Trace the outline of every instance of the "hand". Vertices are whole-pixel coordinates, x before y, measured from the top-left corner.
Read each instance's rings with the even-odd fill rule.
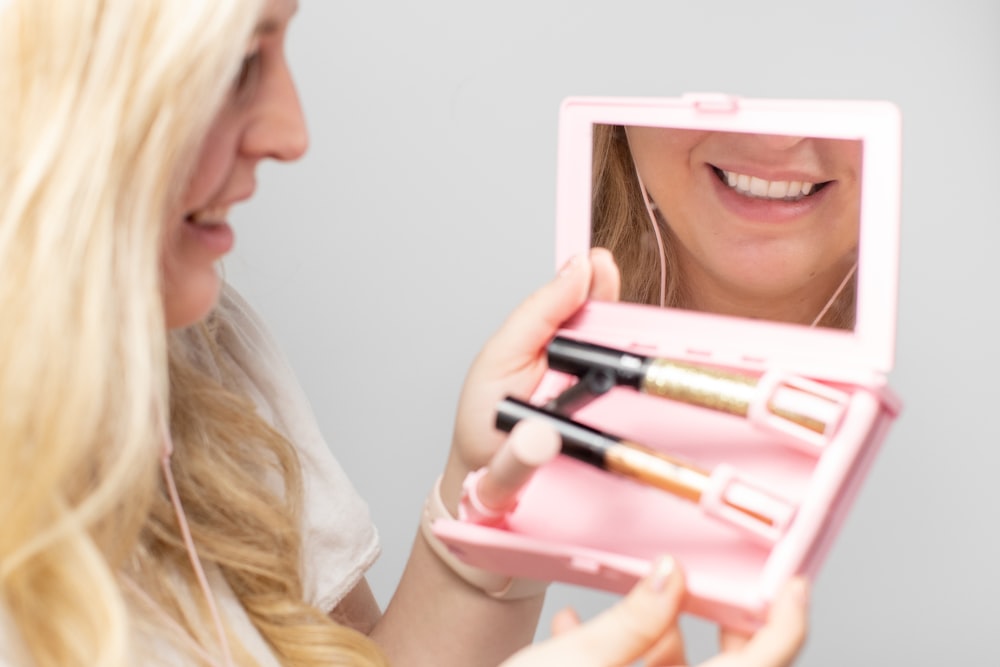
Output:
[[[766,624],[750,637],[722,629],[720,636],[721,655],[705,663],[703,667],[787,667],[793,664],[805,641],[808,627],[807,613],[809,588],[806,580],[800,576],[790,580],[782,587],[772,602]]]
[[[503,663],[500,667],[547,667],[551,665],[571,664],[575,667],[620,667],[641,659],[646,667],[662,667],[685,664],[683,640],[676,624],[684,592],[683,574],[676,568],[671,568],[671,559],[665,558],[618,603],[583,625],[571,610],[564,610],[553,619],[553,638],[522,650]],[[773,602],[767,623],[751,638],[738,639],[730,635],[723,653],[702,663],[700,667],[787,667],[792,664],[806,637],[806,585],[803,579],[794,579],[785,586]]]
[[[494,426],[496,404],[508,394],[525,399],[533,392],[547,367],[545,348],[560,326],[578,310],[587,299],[617,300],[620,286],[618,270],[609,251],[595,247],[586,255],[577,256],[565,265],[556,278],[533,294],[516,309],[483,348],[469,371],[460,397],[451,452],[441,486],[441,494],[446,507],[455,512],[462,482],[468,473],[485,465],[504,441],[504,436]]]

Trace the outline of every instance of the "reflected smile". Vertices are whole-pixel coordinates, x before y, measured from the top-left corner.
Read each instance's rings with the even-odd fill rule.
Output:
[[[783,201],[797,201],[817,192],[833,181],[817,183],[801,181],[766,180],[758,177],[720,169],[714,166],[710,166],[722,183],[741,195],[753,198]]]

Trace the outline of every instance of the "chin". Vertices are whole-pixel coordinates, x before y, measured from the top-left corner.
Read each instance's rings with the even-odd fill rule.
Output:
[[[221,279],[214,270],[207,275],[187,276],[181,281],[172,281],[165,287],[164,304],[165,321],[168,329],[181,329],[195,324],[206,318],[216,305],[221,289]]]

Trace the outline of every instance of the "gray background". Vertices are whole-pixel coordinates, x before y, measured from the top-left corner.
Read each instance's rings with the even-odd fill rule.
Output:
[[[996,161],[1000,153],[1000,2],[942,1],[747,2],[551,1],[378,3],[304,0],[288,46],[313,134],[311,152],[296,166],[264,166],[259,197],[237,213],[238,251],[226,264],[227,275],[263,313],[296,368],[334,450],[369,502],[386,551],[369,576],[380,602],[387,603],[408,553],[422,500],[445,459],[457,395],[468,363],[513,306],[553,274],[555,144],[558,105],[566,95],[675,95],[690,91],[721,91],[757,97],[887,98],[901,106],[904,120],[903,224],[898,347],[891,382],[906,404],[814,588],[811,638],[799,664],[812,666],[957,664],[1000,665],[994,635],[1000,628],[1000,548],[997,537],[1000,451],[995,250],[998,234]],[[550,594],[539,636],[547,636],[550,614],[567,603],[589,617],[616,598],[605,594],[557,585]],[[691,658],[705,658],[714,646],[714,628],[688,619]]]

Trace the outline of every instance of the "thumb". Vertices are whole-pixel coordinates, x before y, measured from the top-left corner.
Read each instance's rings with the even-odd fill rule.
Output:
[[[484,349],[484,356],[490,356],[495,351],[504,356],[515,350],[533,359],[563,323],[575,313],[588,297],[594,268],[588,255],[582,254],[570,259],[554,279],[534,292],[512,312]]]
[[[675,562],[671,557],[662,557],[655,562],[651,573],[633,587],[629,594],[613,606],[576,630],[584,649],[583,655],[589,656],[589,663],[597,666],[630,664],[652,648],[671,628],[678,618],[684,590],[683,576]]]
[[[523,650],[504,663],[502,667],[549,667],[555,664],[570,664],[576,667],[611,667],[631,664],[656,645],[663,635],[669,632],[676,621],[684,591],[683,576],[671,557],[663,557],[656,562],[650,574],[638,582],[629,593],[616,604],[584,624],[573,627],[575,619],[571,617],[560,619],[558,636]]]

